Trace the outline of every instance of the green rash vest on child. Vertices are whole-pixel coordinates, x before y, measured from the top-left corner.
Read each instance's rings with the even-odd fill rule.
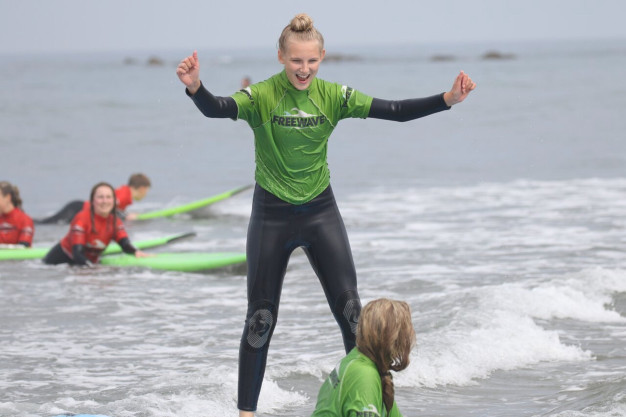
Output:
[[[354,347],[341,361],[324,382],[320,389],[315,410],[311,417],[402,417],[395,402],[388,414],[383,402],[381,378],[374,362]]]
[[[307,90],[298,90],[289,81],[284,70],[266,80],[252,85],[231,95],[238,107],[237,119],[246,120],[253,131],[255,139],[255,159],[256,165],[255,180],[261,187],[288,203],[299,205],[310,201],[327,188],[330,182],[330,175],[327,162],[328,138],[339,121],[346,118],[367,118],[373,98],[348,87],[315,78]]]

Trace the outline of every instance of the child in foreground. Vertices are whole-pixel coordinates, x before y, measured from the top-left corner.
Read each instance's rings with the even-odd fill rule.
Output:
[[[400,417],[401,415],[394,399],[394,385],[390,370],[397,371],[404,370],[410,363],[409,355],[416,342],[415,332],[412,324],[410,308],[406,302],[386,299],[378,299],[367,304],[363,309],[357,326],[356,345],[341,361],[328,377],[321,387],[313,417],[338,417],[342,416],[369,417]]]

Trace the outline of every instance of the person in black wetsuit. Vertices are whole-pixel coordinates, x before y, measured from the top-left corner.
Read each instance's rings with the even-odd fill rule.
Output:
[[[177,75],[186,88],[186,93],[205,116],[212,118],[244,119],[254,131],[255,140],[256,182],[247,239],[247,285],[248,307],[240,345],[238,403],[241,416],[251,416],[256,409],[264,373],[270,341],[276,324],[282,286],[290,254],[298,247],[302,247],[323,287],[328,303],[341,331],[346,352],[355,347],[355,332],[361,306],[357,288],[357,278],[347,234],[332,191],[327,161],[327,141],[337,123],[344,118],[375,118],[396,121],[407,121],[445,110],[464,100],[476,85],[467,74],[459,72],[450,91],[429,97],[394,101],[373,98],[349,87],[317,79],[316,74],[325,55],[322,35],[315,29],[309,16],[302,14],[296,16],[284,29],[279,40],[278,59],[285,69],[271,78],[251,85],[227,97],[215,97],[202,84],[199,77],[199,60],[196,52],[182,60],[177,69]]]

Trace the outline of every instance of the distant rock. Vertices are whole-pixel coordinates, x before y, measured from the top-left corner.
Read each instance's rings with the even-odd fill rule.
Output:
[[[126,57],[123,62],[126,65],[136,65],[137,63],[136,59],[135,59],[131,57]]]
[[[433,55],[430,59],[431,61],[438,62],[452,61],[456,60],[456,57],[452,55]]]
[[[362,58],[358,56],[354,55],[340,54],[326,54],[324,58],[325,63],[326,62],[335,62],[356,61],[360,61]]]
[[[489,51],[482,55],[482,59],[487,60],[506,60],[515,59],[515,55],[513,54],[507,53],[503,53],[496,51]]]
[[[147,65],[150,66],[162,66],[164,65],[164,61],[160,58],[153,56],[149,58],[148,57]]]

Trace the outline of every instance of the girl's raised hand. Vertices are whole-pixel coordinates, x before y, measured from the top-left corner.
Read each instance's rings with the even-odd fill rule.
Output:
[[[192,95],[197,91],[200,86],[199,73],[200,67],[197,52],[198,51],[194,51],[193,54],[183,59],[179,64],[177,68],[176,73],[181,81],[187,88]]]
[[[461,102],[468,96],[471,91],[475,89],[476,85],[471,79],[468,74],[461,71],[456,78],[450,91],[444,94],[444,99],[447,105],[450,106]]]

